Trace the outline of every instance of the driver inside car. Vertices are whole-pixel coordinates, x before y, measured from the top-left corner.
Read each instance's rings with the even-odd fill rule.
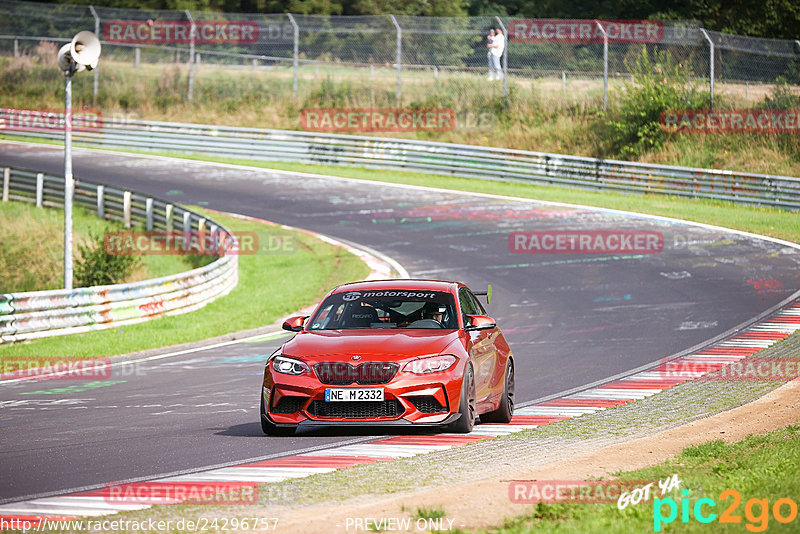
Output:
[[[423,309],[423,319],[431,319],[443,324],[444,320],[444,313],[446,312],[446,308],[444,305],[433,303],[426,303]]]

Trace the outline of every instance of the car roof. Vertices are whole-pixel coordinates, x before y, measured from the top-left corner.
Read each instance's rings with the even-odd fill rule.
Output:
[[[456,282],[436,280],[416,279],[393,279],[389,280],[377,280],[356,282],[343,284],[335,288],[330,292],[335,293],[346,291],[360,291],[397,290],[412,290],[433,291],[454,292],[458,287],[464,285]]]

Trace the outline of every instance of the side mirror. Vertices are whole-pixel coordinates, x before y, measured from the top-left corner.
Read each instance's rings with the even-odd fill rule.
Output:
[[[285,320],[282,326],[283,329],[289,331],[298,332],[302,330],[304,323],[309,316],[292,316]]]
[[[495,320],[488,316],[478,315],[465,315],[466,323],[468,320],[468,324],[465,324],[465,331],[472,331],[495,328],[497,326]]]

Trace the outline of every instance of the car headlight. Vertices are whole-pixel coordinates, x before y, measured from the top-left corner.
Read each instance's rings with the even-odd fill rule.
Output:
[[[404,366],[403,371],[410,372],[416,374],[429,374],[444,371],[450,368],[458,359],[453,355],[446,354],[444,355],[440,355],[421,358],[409,362]]]
[[[275,356],[272,360],[273,369],[277,372],[285,374],[298,375],[305,373],[310,373],[310,367],[305,362],[284,356]]]

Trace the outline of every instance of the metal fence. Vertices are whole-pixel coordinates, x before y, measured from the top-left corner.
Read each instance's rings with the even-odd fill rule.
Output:
[[[521,181],[535,184],[563,185],[593,190],[660,194],[723,200],[741,204],[776,207],[794,210],[800,209],[800,178],[611,160],[500,148],[387,138],[163,122],[105,120],[101,129],[75,134],[75,141],[88,146],[201,154],[224,157],[334,165],[351,165],[377,169],[403,170],[484,179]],[[19,131],[14,134],[60,139],[62,133],[54,129],[51,133]],[[5,117],[0,109],[0,121]]]
[[[29,53],[41,40],[65,41],[80,30],[94,29],[103,40],[103,61],[126,61],[135,65],[177,63],[189,65],[188,97],[190,101],[195,89],[195,74],[200,65],[245,66],[270,70],[274,77],[283,79],[294,94],[322,79],[362,81],[394,95],[397,105],[425,105],[426,95],[433,84],[446,84],[454,95],[506,96],[513,90],[549,91],[597,103],[608,101],[609,86],[629,78],[636,59],[644,50],[654,58],[657,51],[668,51],[689,78],[709,85],[713,93],[717,84],[748,99],[751,84],[772,84],[781,77],[792,83],[800,83],[800,41],[753,38],[705,30],[693,21],[653,21],[659,30],[644,38],[621,34],[613,21],[537,21],[500,17],[325,16],[286,14],[249,14],[194,11],[141,10],[0,0],[0,53],[19,55]],[[507,35],[502,80],[487,81],[488,65],[486,39],[489,28],[502,28]],[[586,36],[573,38],[568,29],[585,28]],[[101,72],[95,71],[95,95]],[[567,28],[563,34],[553,28]]]
[[[131,283],[64,290],[41,291],[0,294],[0,344],[4,343],[111,328],[140,322],[163,316],[190,312],[231,291],[238,282],[238,256],[226,255],[205,266],[174,275]],[[93,210],[101,218],[122,220],[129,229],[134,223],[142,223],[146,230],[205,233],[233,237],[224,227],[196,213],[164,201],[133,192],[79,180],[75,190],[74,202]],[[13,168],[2,168],[2,201],[16,200],[34,203],[38,206],[63,206],[64,177]]]

